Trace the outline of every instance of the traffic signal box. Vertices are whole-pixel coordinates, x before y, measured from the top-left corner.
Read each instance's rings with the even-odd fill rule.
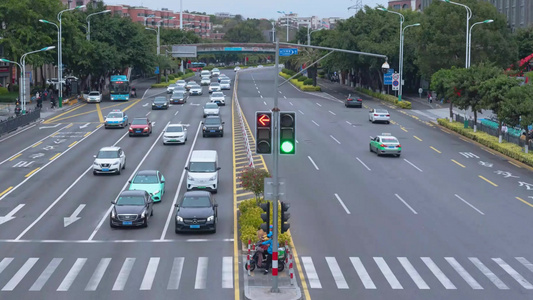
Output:
[[[260,227],[263,231],[267,233],[269,232],[270,218],[270,201],[266,201],[268,202],[261,203],[260,206],[261,209],[267,213],[261,213],[261,219],[266,223],[262,223],[260,226]]]
[[[272,154],[272,112],[256,112],[256,154]]]
[[[290,225],[288,222],[288,221],[290,217],[290,213],[288,213],[289,207],[290,209],[290,204],[287,202],[280,201],[281,211],[281,223],[280,230],[281,228],[281,233],[283,233],[289,230],[290,226]]]
[[[281,154],[286,154],[290,155],[295,154],[296,147],[295,126],[295,112],[280,112],[279,144],[280,147],[279,152]]]

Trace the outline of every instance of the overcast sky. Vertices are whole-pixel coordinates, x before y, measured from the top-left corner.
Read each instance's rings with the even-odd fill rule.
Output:
[[[240,14],[247,18],[276,18],[280,16],[277,11],[281,11],[298,13],[299,16],[336,17],[347,18],[353,15],[355,11],[353,10],[348,11],[348,7],[355,5],[356,0],[273,0],[266,1],[249,0],[183,0],[183,10],[206,12],[208,14],[213,14],[217,12],[227,12],[233,14]],[[125,4],[135,6],[143,6],[152,9],[156,9],[167,8],[179,13],[180,5],[180,0],[103,0],[107,4]],[[367,5],[373,8],[379,4],[386,6],[389,0],[362,0],[363,5]]]

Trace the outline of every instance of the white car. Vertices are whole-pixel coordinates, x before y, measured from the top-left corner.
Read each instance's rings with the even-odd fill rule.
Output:
[[[182,124],[169,124],[164,131],[163,138],[163,144],[165,145],[173,143],[180,143],[184,144],[187,140],[187,128]]]
[[[210,96],[210,102],[211,102],[215,103],[220,106],[225,106],[225,95],[221,92],[213,92]]]
[[[189,91],[190,95],[201,95],[203,94],[202,87],[196,84],[194,85],[192,85]]]
[[[221,91],[221,88],[219,83],[214,82],[209,85],[209,93],[215,92],[216,91]]]
[[[198,84],[193,80],[189,80],[186,84],[185,87],[187,91],[189,91],[191,87],[191,86],[196,85]]]
[[[257,68],[263,68],[263,65],[258,65]]]
[[[208,77],[212,77],[212,75],[210,71],[208,70],[202,70],[200,74],[201,77],[208,76]]]
[[[223,74],[221,74],[217,79],[219,83],[223,80],[230,80],[230,79],[227,75]]]
[[[203,76],[201,79],[200,85],[201,83],[202,87],[204,85],[209,85],[211,82],[211,80],[209,76]]]
[[[231,82],[228,78],[228,80],[223,80],[220,82],[220,86],[221,90],[230,90],[231,88]]]
[[[102,99],[102,96],[99,91],[90,91],[86,100],[88,102],[93,102],[100,103]]]
[[[105,121],[104,123],[105,129],[110,128],[126,128],[128,125],[128,117],[124,112],[119,109],[116,109],[112,111],[105,117]]]
[[[93,170],[94,175],[106,173],[115,173],[119,175],[122,169],[125,169],[126,165],[126,156],[123,150],[120,147],[113,146],[109,147],[104,147],[100,149],[97,155],[94,155]]]
[[[174,91],[175,87],[177,87],[177,84],[173,83],[174,84],[170,84],[167,88],[167,93],[170,94]]]
[[[179,87],[185,87],[186,83],[186,81],[184,80],[177,80],[176,85]]]
[[[388,111],[384,109],[371,109],[369,112],[369,121],[373,122],[371,123],[380,122],[384,122],[388,124],[390,123],[390,115]]]
[[[213,102],[208,102],[210,103],[206,103],[203,110],[203,117],[205,118],[206,116],[219,115],[219,105]]]
[[[214,68],[213,70],[212,68],[211,75],[214,76],[219,76],[220,74],[220,70],[218,68]]]
[[[240,71],[242,69],[238,66],[237,65],[234,69],[234,72]]]

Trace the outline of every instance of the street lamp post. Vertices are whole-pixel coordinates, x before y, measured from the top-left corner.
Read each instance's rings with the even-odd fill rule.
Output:
[[[107,13],[111,12],[111,10],[104,10],[104,11],[93,13],[88,15],[86,19],[87,23],[87,40],[90,41],[90,22],[89,18],[94,15],[100,14]]]
[[[467,64],[467,68],[470,68],[471,62],[471,35],[473,27],[479,24],[485,24],[494,22],[494,20],[490,19],[479,22],[473,23],[469,30],[468,43],[468,47]]]
[[[22,114],[26,114],[26,106],[25,102],[26,96],[26,86],[25,65],[25,60],[27,55],[39,52],[51,50],[57,48],[54,46],[50,46],[44,48],[26,53],[21,56],[20,61],[20,65],[22,69],[22,79],[23,77],[22,84]]]
[[[461,6],[465,8],[467,12],[466,25],[466,41],[465,68],[469,68],[469,59],[470,61],[469,54],[469,21],[472,16],[472,12],[470,8],[467,6],[463,4],[454,2],[449,0],[441,0],[441,1],[452,4]]]
[[[399,72],[400,76],[399,93],[398,92],[399,97],[398,101],[402,101],[403,89],[403,66],[404,40],[405,30],[410,27],[420,26],[419,22],[414,24],[408,25],[404,27],[401,33],[401,59],[400,69]]]
[[[50,24],[56,27],[57,31],[58,47],[57,45],[59,51],[60,39],[61,39],[60,37],[59,26],[55,23],[43,19],[39,19],[39,23],[40,22],[47,24]],[[58,81],[61,80],[58,78],[62,78],[59,76],[61,75],[60,72],[59,61],[60,63],[60,53],[58,50],[58,69],[57,73]],[[22,71],[22,68],[21,69]]]
[[[58,50],[59,54],[58,69],[58,73],[59,93],[58,97],[59,103],[59,108],[63,107],[62,106],[63,90],[62,92],[63,86],[63,77],[62,50],[62,41],[61,43],[62,35],[62,15],[64,12],[85,8],[85,4],[80,6],[76,6],[75,8],[71,8],[63,10],[58,13],[57,18],[59,22],[59,39],[58,43],[59,45]]]
[[[17,63],[18,62],[8,60],[3,58],[0,59],[1,62],[10,63],[18,65],[19,68],[22,73],[23,68],[22,68],[21,64]],[[19,99],[22,99],[22,95],[20,87],[19,90]],[[22,79],[23,77],[24,79],[23,74],[23,72],[21,75]],[[21,82],[20,84],[22,84]]]
[[[152,30],[156,32],[157,34],[157,55],[160,55],[160,32],[161,22],[165,21],[163,20],[159,20],[161,21],[158,21],[156,26],[157,28],[157,30],[153,29],[154,28],[145,27],[145,29],[150,30]],[[174,17],[170,17],[169,20],[176,18]]]
[[[314,30],[310,32],[309,30],[309,26],[308,28],[308,32],[307,37],[308,41],[308,45],[311,45],[311,35],[314,31],[315,32],[325,29],[324,27],[320,28],[321,29]]]
[[[182,0],[180,0],[180,30],[183,30],[183,13],[182,4]]]
[[[289,40],[289,21],[290,17],[289,14],[285,13],[285,11],[277,11],[277,12],[285,15],[287,28],[286,39],[287,43]],[[293,13],[291,12],[290,12],[291,14]]]

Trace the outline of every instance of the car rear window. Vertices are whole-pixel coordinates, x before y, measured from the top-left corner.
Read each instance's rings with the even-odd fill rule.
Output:
[[[133,183],[142,184],[153,184],[158,183],[158,179],[157,175],[138,175],[134,178]]]
[[[132,125],[143,125],[147,124],[147,120],[145,119],[135,119],[132,121]]]
[[[206,103],[205,108],[211,109],[218,108],[218,105],[215,103]]]
[[[381,139],[383,143],[398,143],[398,140],[394,138],[383,138]]]
[[[110,118],[122,118],[122,113],[109,113],[107,117]]]

